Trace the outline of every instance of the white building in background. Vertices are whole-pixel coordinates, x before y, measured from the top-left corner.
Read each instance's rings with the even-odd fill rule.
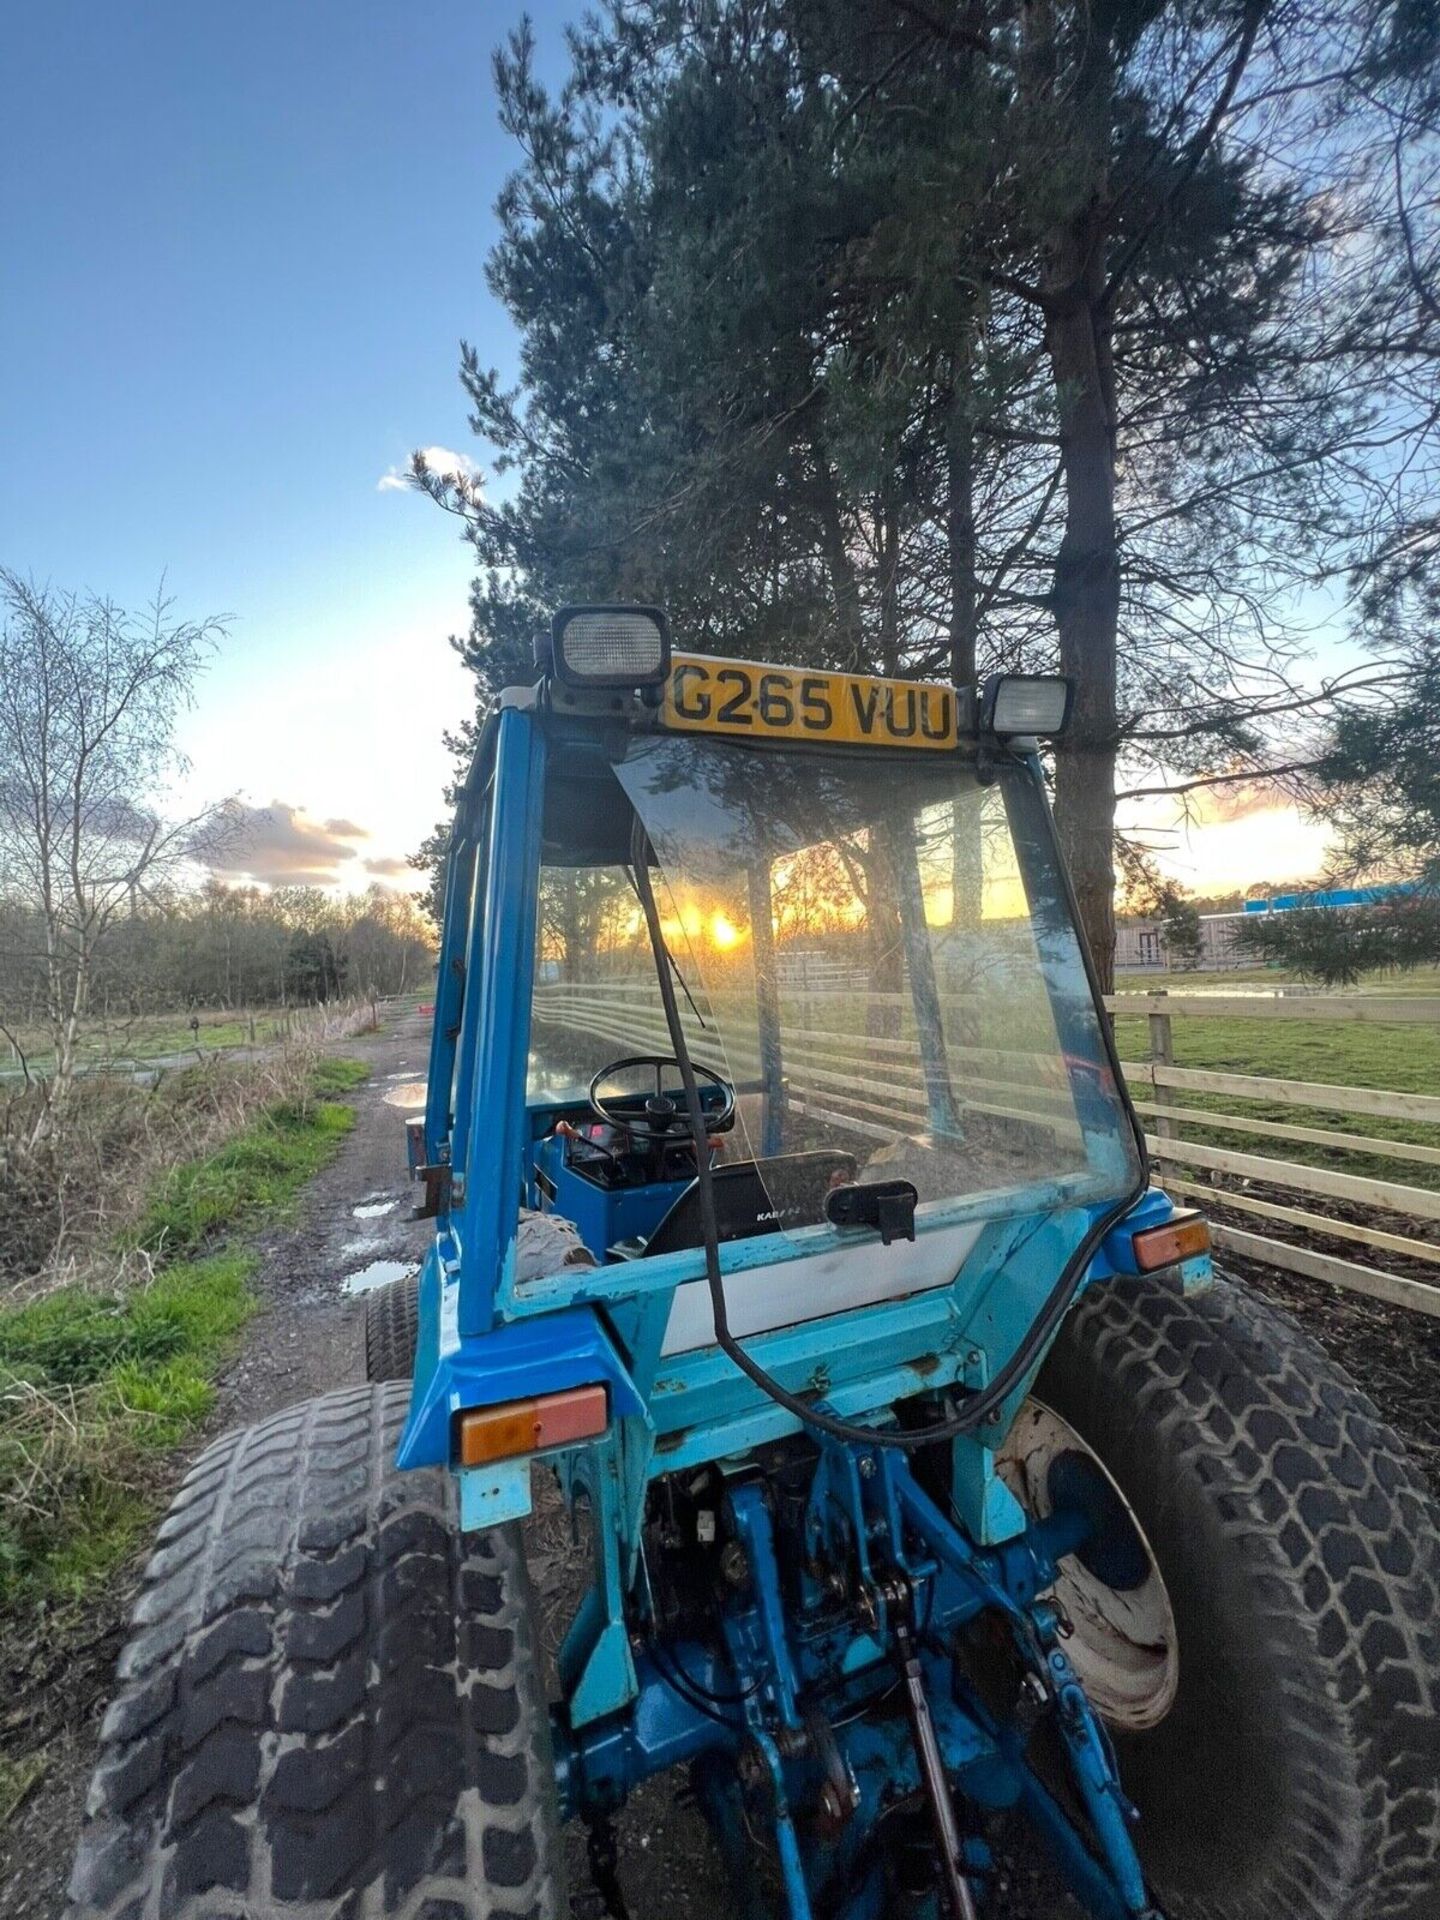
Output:
[[[1283,913],[1306,906],[1345,909],[1362,907],[1412,890],[1413,882],[1374,886],[1285,893],[1248,902],[1243,910],[1200,916],[1201,947],[1198,960],[1193,963],[1198,970],[1224,970],[1261,964],[1236,949],[1234,934],[1239,925],[1260,915]],[[1181,969],[1169,954],[1164,922],[1155,919],[1117,925],[1116,971],[1173,971]]]
[[[1146,971],[1165,972],[1180,970],[1180,964],[1170,958],[1164,922],[1153,920],[1117,924],[1115,970],[1126,972]],[[1200,917],[1200,954],[1194,965],[1198,970],[1215,971],[1257,964],[1251,957],[1237,955],[1233,944],[1236,925],[1252,917],[1244,912],[1208,914]]]

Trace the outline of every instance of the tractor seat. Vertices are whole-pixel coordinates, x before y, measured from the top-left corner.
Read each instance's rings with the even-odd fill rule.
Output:
[[[719,1165],[712,1170],[719,1240],[724,1243],[824,1222],[827,1195],[834,1186],[855,1181],[857,1169],[854,1155],[838,1150],[815,1150]],[[611,1258],[626,1259],[651,1256],[704,1245],[698,1182],[693,1180],[678,1197],[647,1238],[635,1237],[609,1248]]]

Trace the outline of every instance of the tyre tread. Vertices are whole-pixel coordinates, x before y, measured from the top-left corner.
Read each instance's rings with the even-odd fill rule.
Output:
[[[365,1324],[366,1372],[367,1380],[375,1383],[412,1378],[418,1337],[419,1274],[408,1274],[372,1290],[366,1297]]]
[[[1266,1894],[1217,1898],[1214,1890],[1173,1897],[1166,1914],[1232,1920],[1437,1920],[1440,1904],[1440,1552],[1428,1491],[1400,1441],[1371,1404],[1291,1317],[1218,1275],[1214,1287],[1192,1295],[1156,1279],[1126,1278],[1092,1288],[1070,1316],[1036,1391],[1045,1400],[1047,1379],[1068,1383],[1068,1405],[1110,1396],[1110,1411],[1165,1457],[1169,1473],[1209,1484],[1228,1552],[1248,1569],[1257,1649],[1284,1689],[1300,1827]]]
[[[531,1630],[529,1586],[518,1532],[460,1533],[449,1476],[435,1469],[398,1474],[392,1463],[409,1393],[392,1384],[343,1390],[217,1442],[192,1468],[173,1505],[135,1610],[136,1631],[121,1661],[122,1685],[106,1716],[71,1885],[71,1920],[310,1920],[321,1913],[368,1920],[419,1913],[431,1902],[458,1920],[551,1919],[562,1910],[548,1721]]]

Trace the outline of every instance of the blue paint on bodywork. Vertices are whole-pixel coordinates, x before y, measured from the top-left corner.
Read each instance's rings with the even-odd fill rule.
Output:
[[[597,1262],[604,1262],[614,1244],[635,1236],[648,1236],[692,1182],[689,1177],[634,1187],[604,1188],[567,1165],[568,1142],[554,1137],[540,1144],[534,1163],[550,1183],[551,1194],[535,1194],[535,1202],[545,1199],[547,1207],[571,1223]]]
[[[483,1468],[463,1468],[458,1471],[461,1528],[465,1531],[478,1531],[526,1517],[532,1509],[531,1482],[531,1460],[523,1458],[495,1462]]]
[[[529,1133],[523,1098],[527,1070],[531,1006],[529,957],[534,949],[546,739],[529,715],[513,709],[500,713],[481,911],[475,915],[470,955],[452,1148],[466,1256],[460,1269],[459,1326],[462,1337],[484,1334],[494,1322],[496,1282],[512,1263],[519,1197],[526,1182]]]

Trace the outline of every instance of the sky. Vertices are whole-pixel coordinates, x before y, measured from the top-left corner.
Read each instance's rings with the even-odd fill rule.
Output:
[[[196,804],[239,795],[252,829],[234,872],[273,882],[414,884],[405,861],[440,815],[451,762],[441,736],[472,710],[471,683],[446,640],[468,626],[469,555],[456,524],[399,479],[413,447],[474,454],[457,373],[460,339],[513,377],[516,335],[483,281],[496,194],[516,155],[496,122],[489,54],[519,17],[519,4],[314,0],[46,2],[6,10],[0,61],[0,562],[41,579],[140,605],[164,582],[180,616],[228,615],[228,634],[181,729]],[[1319,864],[1319,840],[1286,808],[1160,836],[1166,865],[1196,890],[1299,875]],[[563,65],[562,24],[579,0],[530,0],[544,75]]]
[[[260,813],[250,857],[266,876],[367,880],[414,849],[438,816],[450,762],[441,734],[473,709],[472,684],[445,641],[468,626],[469,558],[456,522],[402,486],[383,484],[417,446],[471,449],[457,367],[462,336],[508,373],[515,369],[515,337],[483,283],[494,198],[513,156],[495,118],[489,58],[521,7],[414,0],[248,0],[246,5],[51,0],[6,9],[0,59],[0,562],[59,585],[101,591],[127,606],[149,600],[162,576],[182,616],[230,615],[229,634],[181,731],[199,798],[238,793]],[[559,65],[564,5],[530,0],[543,56]]]

